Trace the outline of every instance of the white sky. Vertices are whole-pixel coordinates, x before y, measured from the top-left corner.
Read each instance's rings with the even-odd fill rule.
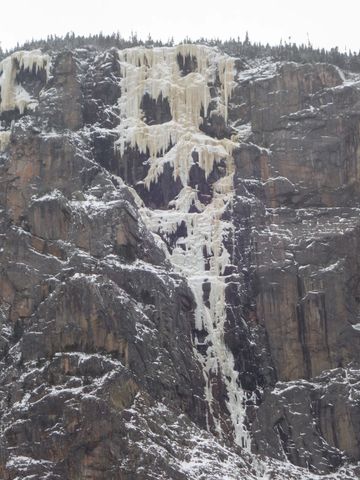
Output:
[[[188,0],[15,0],[1,0],[1,21],[0,39],[3,50],[33,38],[38,39],[51,34],[63,35],[70,30],[77,34],[118,32],[127,39],[133,31],[141,38],[146,38],[150,32],[152,38],[167,40],[173,36],[176,42],[187,36],[193,39],[204,37],[218,37],[224,39],[238,36],[243,39],[247,30],[251,40],[278,44],[281,38],[299,43],[307,43],[308,35],[312,45],[328,48],[338,46],[340,50],[348,49],[360,51],[360,0]]]

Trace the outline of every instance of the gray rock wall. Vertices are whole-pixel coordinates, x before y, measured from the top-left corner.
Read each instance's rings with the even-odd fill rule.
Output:
[[[231,268],[227,271],[225,343],[232,353],[246,401],[246,423],[252,439],[251,454],[234,445],[227,405],[227,393],[220,375],[213,379],[217,414],[225,426],[225,436],[220,439],[205,430],[209,419],[199,358],[193,347],[195,300],[184,278],[174,272],[154,237],[144,225],[129,187],[134,187],[148,207],[166,209],[181,189],[168,167],[150,191],[138,183],[147,175],[146,156],[129,148],[121,158],[114,150],[119,119],[120,73],[116,50],[100,53],[92,48],[52,53],[51,79],[29,72],[20,79],[40,101],[35,111],[1,113],[2,126],[11,130],[10,142],[0,156],[0,426],[0,477],[7,479],[177,479],[263,478],[266,472],[274,478],[309,478],[307,471],[338,474],[323,478],[358,478],[356,463],[360,458],[359,370],[360,332],[358,244],[359,240],[359,146],[360,90],[356,81],[348,82],[333,65],[263,64],[257,67],[237,62],[236,85],[230,102],[228,125],[221,117],[206,115],[201,129],[217,139],[237,134],[238,146],[234,153],[234,204],[224,215],[235,227],[227,241],[231,247]],[[221,161],[208,178],[195,165],[189,177],[204,202],[213,195],[212,184],[224,175]],[[159,124],[171,118],[167,101],[144,98],[142,106],[150,122]],[[183,232],[180,228],[168,242],[170,250]],[[188,59],[184,64],[190,73],[197,65]]]

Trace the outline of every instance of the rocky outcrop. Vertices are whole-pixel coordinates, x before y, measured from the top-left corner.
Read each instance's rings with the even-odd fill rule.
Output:
[[[196,201],[190,201],[185,215],[220,209],[208,217],[222,232],[201,256],[206,274],[198,292],[183,269],[174,269],[173,251],[189,249],[186,239],[208,242],[206,224],[198,237],[194,233],[196,224],[177,221],[174,230],[158,229],[164,215],[183,214],[180,198],[185,184],[169,161],[155,180],[145,183],[150,170],[149,152],[129,143],[122,153],[118,148],[120,115],[121,71],[117,50],[101,52],[91,48],[52,53],[50,76],[46,79],[43,69],[21,70],[16,80],[39,102],[35,109],[2,111],[0,119],[6,132],[0,139],[0,327],[0,477],[6,479],[198,479],[313,478],[309,470],[330,479],[354,479],[359,477],[360,443],[359,385],[360,377],[359,273],[357,254],[359,237],[359,152],[360,88],[332,65],[259,62],[254,66],[244,59],[222,64],[220,56],[206,51],[218,69],[209,89],[208,109],[201,108],[197,151],[192,151],[186,191],[196,192]],[[174,119],[173,102],[163,95],[155,100],[147,93],[140,104],[147,126],[160,126]],[[191,48],[177,59],[181,78],[207,70]],[[211,332],[198,307],[212,315],[215,290],[225,309],[215,311],[216,328]],[[205,165],[202,159],[201,141],[211,145],[210,152],[232,152]],[[230,63],[236,72],[226,115],[224,86]],[[230,254],[221,271],[214,272],[214,262]],[[237,427],[250,441],[239,442]]]
[[[80,84],[75,74],[76,62],[72,54],[59,54],[54,63],[53,79],[43,93],[36,114],[23,116],[12,128],[10,141],[1,163],[1,327],[1,404],[3,436],[1,442],[1,477],[8,479],[34,474],[41,478],[98,478],[123,478],[120,473],[106,473],[105,462],[113,469],[110,451],[120,448],[119,437],[127,435],[119,423],[123,410],[131,406],[136,395],[142,391],[195,419],[204,426],[201,372],[193,356],[190,335],[194,300],[183,279],[170,272],[164,257],[140,219],[131,194],[119,179],[114,178],[97,164],[92,153],[92,138],[80,130],[82,111]]]
[[[264,392],[254,415],[253,429],[255,450],[280,458],[286,457],[295,464],[323,472],[340,464],[344,455],[357,460],[359,456],[357,435],[358,425],[358,407],[349,391],[359,380],[359,348],[357,279],[359,275],[357,257],[359,233],[358,183],[359,113],[358,107],[359,93],[356,85],[343,85],[341,75],[331,66],[319,65],[314,67],[284,64],[260,80],[255,76],[240,82],[242,92],[248,89],[249,107],[252,137],[260,146],[242,146],[236,158],[236,179],[239,208],[246,219],[237,219],[240,239],[246,231],[247,243],[239,242],[239,265],[246,266],[248,282],[246,289],[248,307],[243,312],[256,338],[255,343],[266,347],[266,355],[260,348],[258,367],[262,375]],[[329,412],[337,410],[336,422]]]

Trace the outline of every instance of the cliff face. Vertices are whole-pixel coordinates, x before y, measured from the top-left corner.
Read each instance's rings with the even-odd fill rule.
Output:
[[[253,146],[243,146],[237,158],[237,180],[252,199],[251,206],[246,213],[247,228],[251,228],[247,269],[251,272],[248,293],[247,324],[266,338],[268,356],[261,360],[262,369],[272,367],[272,377],[265,382],[266,386],[253,426],[256,448],[272,455],[280,449],[290,461],[303,466],[314,466],[321,471],[341,463],[341,451],[354,460],[359,460],[359,413],[357,403],[359,348],[357,279],[359,274],[357,257],[359,233],[358,209],[359,179],[358,167],[359,157],[359,95],[356,84],[344,81],[336,69],[326,65],[302,66],[291,64],[279,66],[275,74],[269,78],[252,79],[248,84],[249,112],[254,142],[267,148],[265,153]],[[272,392],[267,386],[275,380],[279,381]],[[253,207],[260,204],[261,214]],[[257,340],[256,345],[264,345]]]
[[[360,88],[355,77],[326,64],[305,65],[233,59],[209,47],[186,45],[170,48],[97,51],[93,48],[56,52],[18,52],[1,63],[0,197],[0,394],[0,477],[6,479],[207,479],[308,478],[347,479],[359,477],[360,443],[360,275],[357,252],[360,239],[359,194]]]

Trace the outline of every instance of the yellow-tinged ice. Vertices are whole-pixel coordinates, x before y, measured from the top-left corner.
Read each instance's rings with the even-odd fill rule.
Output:
[[[188,167],[193,164],[193,152],[198,152],[200,164],[205,164],[207,172],[211,171],[214,163],[231,154],[233,146],[228,139],[220,140],[209,137],[200,132],[199,127],[203,121],[203,116],[207,116],[210,100],[210,86],[214,84],[218,75],[221,85],[217,111],[222,112],[227,119],[228,101],[234,85],[234,60],[212,48],[203,45],[183,44],[176,47],[167,47],[150,49],[143,47],[131,48],[119,51],[119,58],[122,78],[121,83],[122,94],[119,102],[121,121],[117,145],[120,155],[124,153],[126,146],[137,147],[141,153],[149,153],[150,172],[145,182],[149,189],[152,182],[156,182],[163,169],[164,163],[169,162],[174,169],[174,177],[179,177],[185,186],[187,178],[182,165],[185,161]],[[172,118],[170,122],[159,125],[147,125],[140,105],[145,94],[156,100],[161,96],[168,101]],[[178,60],[179,55],[184,58],[189,57],[195,59],[196,71],[183,76],[179,67]]]
[[[234,428],[235,441],[242,446],[249,446],[249,435],[244,424],[245,415],[244,394],[239,384],[233,356],[224,343],[224,327],[226,315],[226,268],[231,262],[230,254],[225,245],[225,238],[233,233],[233,225],[224,219],[224,213],[231,207],[234,194],[233,182],[234,168],[233,151],[237,143],[228,138],[218,139],[207,135],[199,129],[207,113],[211,99],[210,88],[220,84],[216,114],[222,114],[227,121],[228,102],[234,85],[234,60],[215,49],[203,45],[186,44],[175,47],[150,49],[139,47],[119,51],[122,80],[121,85],[119,138],[116,146],[121,156],[127,147],[136,148],[142,153],[147,155],[149,168],[143,182],[148,189],[160,179],[166,163],[172,167],[174,179],[180,179],[183,187],[177,197],[169,203],[169,210],[152,210],[144,206],[140,210],[145,221],[152,232],[171,237],[183,223],[186,228],[186,234],[177,240],[168,256],[175,269],[186,277],[195,297],[197,305],[195,319],[197,331],[206,331],[206,355],[201,355],[194,349],[203,368],[206,385],[205,393],[212,422],[217,432],[222,436],[222,423],[214,409],[213,381],[217,374],[221,375],[227,390],[228,400],[227,405]],[[161,124],[147,125],[140,105],[145,93],[156,100],[160,95],[168,100],[172,120]],[[222,177],[212,184],[212,197],[208,203],[201,201],[197,187],[191,186],[189,180],[190,170],[195,163],[203,170],[206,180],[213,171],[215,165],[222,163]],[[178,62],[178,55],[195,59],[196,70],[182,77]],[[203,283],[210,285],[209,301],[205,304],[203,296]]]
[[[17,74],[23,69],[32,72],[34,69],[36,74],[40,70],[45,70],[46,74],[46,78],[48,78],[50,65],[50,58],[47,54],[43,54],[40,50],[35,50],[31,51],[19,51],[15,52],[0,62],[0,83],[1,93],[0,112],[18,109],[21,114],[27,109],[33,109],[37,106],[37,101],[33,99],[21,84],[17,83],[16,78]]]

